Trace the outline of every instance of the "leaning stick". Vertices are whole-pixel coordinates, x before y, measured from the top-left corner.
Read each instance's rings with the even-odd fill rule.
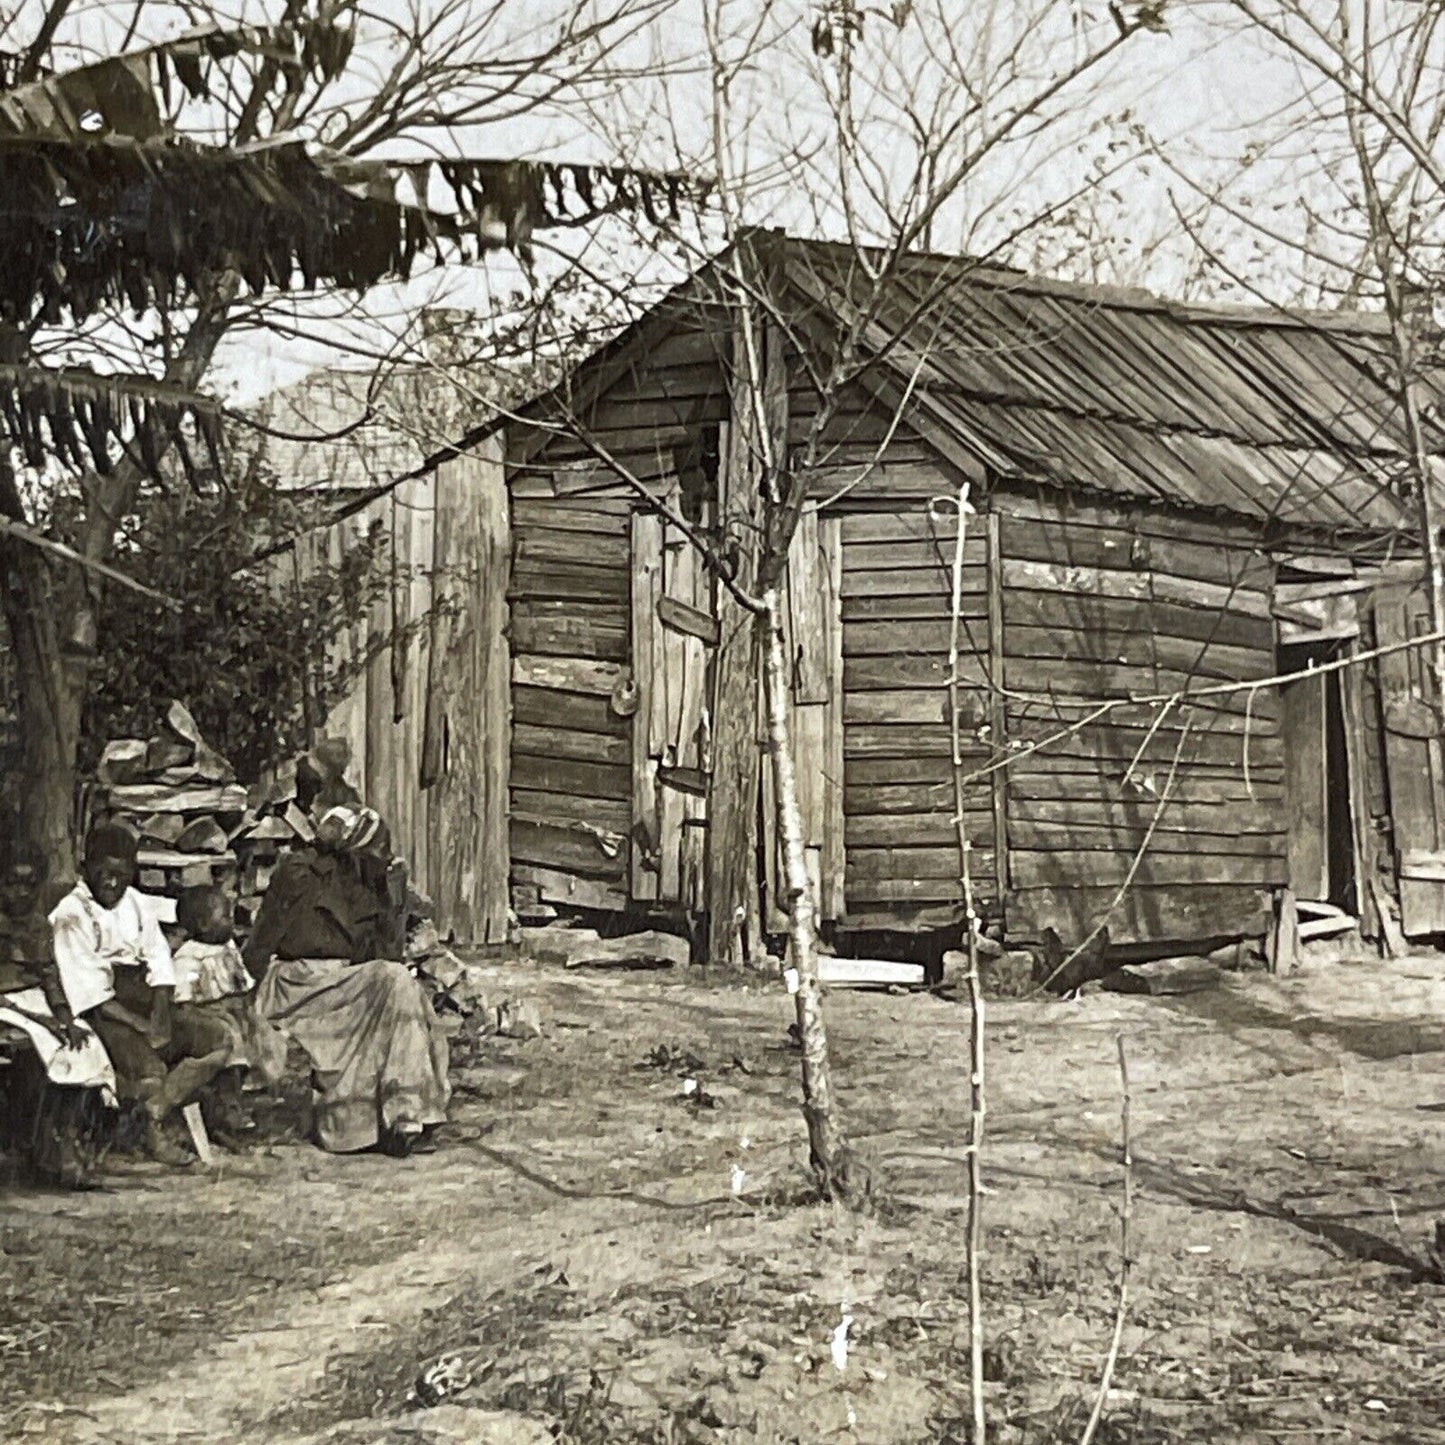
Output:
[[[1090,1445],[1102,1418],[1117,1362],[1128,1309],[1131,1268],[1131,1232],[1133,1193],[1132,1158],[1130,1140],[1130,1084],[1124,1036],[1117,1037],[1117,1045],[1122,1091],[1121,1114],[1123,1189],[1120,1236],[1121,1264],[1113,1331],[1092,1413],[1078,1445]]]

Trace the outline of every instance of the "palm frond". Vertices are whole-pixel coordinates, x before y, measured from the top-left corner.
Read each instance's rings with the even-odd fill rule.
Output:
[[[19,449],[28,464],[39,469],[52,458],[77,469],[93,467],[103,474],[111,471],[118,447],[133,457],[149,475],[160,475],[162,459],[172,446],[193,486],[199,478],[192,444],[201,445],[211,466],[219,470],[223,414],[217,402],[167,383],[133,375],[104,375],[85,368],[48,368],[32,364],[0,364],[0,445]]]

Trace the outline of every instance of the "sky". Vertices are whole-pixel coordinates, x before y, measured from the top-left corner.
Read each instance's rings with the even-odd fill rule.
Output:
[[[1113,32],[1106,9],[1092,0],[914,0],[893,25],[881,5],[869,7],[852,53],[852,164],[843,165],[834,108],[843,72],[837,55],[819,58],[811,36],[819,0],[469,0],[369,0],[367,27],[329,118],[319,112],[302,130],[327,140],[337,112],[365,101],[395,50],[387,33],[416,9],[441,19],[433,49],[515,56],[533,51],[575,5],[619,7],[605,43],[570,54],[568,63],[592,67],[588,78],[531,111],[509,105],[500,120],[389,141],[383,154],[423,154],[429,150],[688,168],[721,175],[740,219],[815,234],[885,230],[879,206],[896,203],[919,158],[916,134],[958,130],[940,159],[943,172],[1052,77]],[[1231,172],[1251,139],[1279,140],[1291,123],[1280,111],[1299,85],[1293,68],[1230,20],[1224,3],[1169,0],[1167,34],[1141,33],[1039,113],[1045,118],[987,154],[940,213],[928,239],[939,249],[988,253],[1003,244],[1005,259],[1080,279],[1144,285],[1166,292],[1199,291],[1198,253],[1178,216],[1198,204],[1199,188]],[[321,365],[360,365],[415,333],[418,308],[435,304],[490,313],[547,284],[564,264],[609,272],[637,296],[672,279],[705,242],[659,257],[614,225],[546,239],[534,277],[503,253],[471,268],[446,267],[367,296],[279,306],[277,329],[229,342],[211,381],[233,401],[246,402]],[[1216,226],[1214,236],[1264,295],[1288,291],[1292,274],[1282,255],[1239,227]],[[130,0],[90,0],[67,35],[80,53],[115,53],[135,10]],[[1256,166],[1256,183],[1292,206],[1305,179],[1301,162],[1269,155]],[[191,22],[195,10],[151,0],[131,44],[175,33]],[[209,9],[222,23],[270,19],[278,0],[234,0]],[[1026,223],[1072,197],[1064,214],[1041,230]],[[726,101],[718,105],[711,59],[727,78]],[[1230,292],[1228,279],[1215,274],[1212,288]],[[189,117],[203,131],[204,108]]]

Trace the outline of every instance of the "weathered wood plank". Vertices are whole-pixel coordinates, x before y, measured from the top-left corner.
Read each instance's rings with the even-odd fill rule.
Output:
[[[621,663],[628,658],[628,633],[625,623],[606,609],[591,607],[576,615],[539,612],[538,607],[556,608],[570,605],[581,609],[583,604],[518,604],[513,605],[510,627],[512,642],[519,653],[555,657],[576,657]]]
[[[590,877],[622,880],[626,871],[626,838],[607,840],[581,827],[556,825],[514,815],[509,823],[511,857],[517,862],[549,867]]]
[[[994,490],[995,504],[1012,526],[1030,522],[1074,528],[1093,527],[1126,531],[1173,541],[1178,535],[1181,524],[1176,515],[1166,512],[1151,503],[1129,504],[1108,503],[1092,498],[1071,497],[1064,499],[1056,490],[1009,485]],[[1192,516],[1186,522],[1190,539],[1199,546],[1232,548],[1249,551],[1259,546],[1261,525]]]
[[[988,699],[988,742],[1001,754],[1007,754],[1008,732],[1007,709],[1004,692],[1009,679],[1002,566],[1002,518],[992,510],[985,519],[989,584],[988,613],[988,672],[990,684]],[[998,768],[982,781],[990,793],[992,809],[992,842],[995,850],[997,876],[1006,886],[1010,876],[1009,860],[1012,841],[1009,826],[1009,782],[1006,770]]]
[[[1253,650],[1273,658],[1274,628],[1272,620],[1228,611],[1217,612],[1142,598],[1124,599],[1014,588],[1007,595],[1005,612],[1008,625],[1095,632],[1156,634],[1168,637],[1204,641]]]
[[[1143,806],[1150,795],[1122,782],[1123,764],[1095,758],[1051,758],[1038,754],[1020,765],[1011,783],[1019,806],[1076,800],[1087,787],[1097,801],[1126,808]],[[1177,774],[1170,792],[1169,810],[1195,803],[1226,805],[1251,803],[1251,794],[1236,763],[1227,765],[1202,765],[1196,762]],[[1270,765],[1250,769],[1253,799],[1273,813],[1282,805],[1283,768],[1278,753]],[[1097,784],[1081,784],[1081,779],[1095,779]],[[1156,786],[1162,786],[1162,779],[1155,775]]]
[[[1270,599],[1266,593],[1234,589],[1225,585],[1143,571],[1131,572],[1005,558],[1003,568],[1005,587],[1137,600],[1155,599],[1255,617],[1270,617]]]
[[[624,540],[611,532],[586,532],[546,527],[531,526],[523,530],[515,530],[513,534],[514,565],[528,564],[563,563],[593,568],[626,571],[628,556]]]
[[[627,894],[619,887],[601,880],[582,877],[560,870],[517,863],[511,868],[511,877],[516,883],[538,887],[542,901],[598,911],[623,911],[628,906]]]
[[[709,906],[707,958],[716,966],[744,968],[761,932],[757,877],[760,759],[756,722],[758,703],[757,631],[753,617],[719,587],[717,605],[721,636],[714,674],[713,704],[714,724],[712,784],[707,806],[709,822],[705,868]],[[737,411],[738,421],[720,427],[719,513],[723,526],[738,536],[737,577],[744,589],[753,586],[760,542],[758,469],[761,452],[751,429],[759,418],[746,405]]]
[[[947,720],[948,697],[943,689],[895,690],[846,692],[844,702],[844,720],[847,727],[856,724],[942,724]],[[987,698],[979,679],[975,690],[966,691],[959,699],[960,711],[968,727],[975,728],[986,719]],[[845,689],[850,681],[845,667]]]
[[[867,800],[869,790],[897,787],[899,799],[917,787],[951,786],[951,767],[946,754],[937,755],[912,755],[893,758],[857,756],[849,761],[846,776],[846,791],[851,794],[857,790],[860,802]],[[982,766],[993,758],[992,749],[980,745],[966,746],[963,754],[970,769]],[[888,811],[894,804],[881,801],[878,807],[860,806],[855,811]],[[879,792],[880,800],[891,795]]]
[[[625,558],[629,528],[629,517],[634,505],[629,497],[588,497],[555,499],[517,497],[512,502],[512,526],[518,533],[537,528],[572,531],[595,537],[613,537]]]
[[[1046,826],[1061,829],[1116,827],[1131,831],[1147,830],[1159,809],[1159,799],[1145,795],[1121,798],[1117,786],[1110,790],[1115,796],[1103,796],[1103,789],[1090,789],[1087,796],[1075,783],[1063,797],[1021,797],[1014,802],[1012,818],[1021,825]],[[1172,832],[1206,835],[1279,834],[1284,831],[1277,800],[1227,800],[1202,802],[1177,796],[1172,791],[1155,824],[1157,833]],[[1208,838],[1202,839],[1201,849],[1213,846]]]
[[[1156,631],[1048,628],[1010,624],[1004,629],[1009,657],[1020,659],[1050,659],[1164,669],[1170,674],[1210,681],[1252,680],[1273,674],[1272,657],[1260,651],[1201,640],[1165,637]]]
[[[1106,569],[1156,571],[1178,577],[1261,593],[1269,591],[1275,569],[1269,558],[1243,551],[1145,533],[1070,524],[1029,524],[1007,517],[1003,555],[1013,559]]]
[[[702,734],[706,702],[708,649],[700,637],[682,633],[675,637],[682,647],[678,697],[670,701],[671,761],[681,769],[701,772],[705,761]],[[672,790],[675,797],[663,796],[664,816],[677,815],[678,901],[696,915],[705,907],[705,788],[694,792]],[[676,597],[697,616],[711,618],[711,580],[696,550],[671,529],[665,564],[666,593]]]
[[[631,742],[626,738],[574,730],[559,726],[547,727],[518,723],[514,725],[513,750],[535,756],[622,765],[630,765],[632,753]]]
[[[944,547],[950,560],[957,529],[957,518],[952,510],[930,514],[926,507],[904,510],[850,512],[839,517],[845,553],[861,544],[894,544],[902,542],[934,544]],[[942,473],[934,472],[931,477],[936,486],[941,480]],[[969,540],[965,548],[977,552]],[[981,552],[973,560],[983,560]]]
[[[601,603],[625,603],[629,590],[629,577],[626,569],[565,564],[536,559],[523,558],[513,563],[509,596],[511,600],[553,600]]]
[[[1285,818],[1288,836],[1289,885],[1296,898],[1326,900],[1330,895],[1326,825],[1330,782],[1327,776],[1325,736],[1326,714],[1325,676],[1299,678],[1282,689],[1282,731],[1285,738]]]
[[[846,932],[884,931],[898,933],[921,933],[938,931],[955,926],[963,920],[962,898],[955,902],[931,903],[898,903],[873,906],[861,903],[847,912],[838,922],[838,930]]]
[[[1008,768],[1015,779],[1039,773],[1094,771],[1101,765],[1116,764],[1118,777],[1131,762],[1138,762],[1141,774],[1150,773],[1156,786],[1162,788],[1179,742],[1179,732],[1162,727],[1150,737],[1144,728],[1089,729],[1049,743],[1034,752],[1014,752]],[[1243,782],[1244,734],[1240,732],[1194,730],[1180,749],[1176,782],[1204,768],[1223,769]],[[1264,735],[1257,732],[1249,740],[1250,780],[1279,779],[1283,763],[1282,744],[1277,731]],[[1040,728],[1037,734],[1020,730],[1014,733],[1015,742],[1043,738],[1049,729]]]
[[[1046,694],[1031,691],[1026,697],[1010,695],[1007,700],[1011,738],[1015,728],[1026,728],[1048,722],[1056,725],[1078,723],[1097,729],[1126,729],[1149,725],[1164,705],[1160,698],[1172,698],[1184,688],[1145,694],[1116,692],[1108,695],[1079,692],[1076,679],[1070,687]],[[1174,701],[1167,726],[1178,729],[1187,719],[1193,732],[1220,733],[1252,733],[1259,737],[1277,734],[1281,707],[1274,689],[1254,689],[1252,704],[1248,688],[1225,694],[1180,696]],[[1108,710],[1098,713],[1100,703],[1108,702]]]
[[[702,641],[706,646],[716,647],[720,639],[719,623],[709,613],[671,596],[660,596],[657,602],[657,616],[662,625],[672,630]]]
[[[948,657],[931,653],[901,652],[890,655],[844,656],[843,675],[845,693],[856,694],[926,690],[946,694],[949,676]],[[960,677],[965,687],[983,691],[987,686],[987,665],[977,652],[969,651],[960,657]]]
[[[1013,888],[1087,887],[1123,884],[1133,868],[1132,881],[1140,885],[1201,884],[1279,886],[1286,882],[1288,869],[1282,837],[1272,856],[1256,857],[1200,853],[1166,853],[1150,848],[1135,866],[1134,854],[1126,850],[1045,852],[1015,848],[1011,855],[1011,879]]]
[[[630,768],[619,765],[525,753],[514,747],[510,763],[512,787],[565,794],[622,800],[630,796]]]
[[[823,609],[832,609],[834,599],[829,595],[828,580],[820,550],[818,512],[809,508],[799,519],[790,550],[786,578],[786,598],[789,656],[792,663],[794,703],[799,705],[826,704],[830,689],[827,673],[827,653],[828,631]]]
[[[938,760],[934,771],[940,775],[937,781],[896,783],[860,786],[849,785],[844,791],[845,814],[849,821],[872,815],[902,816],[924,814],[951,815],[953,807],[953,784],[946,776],[950,768],[946,760]],[[908,760],[921,763],[936,760]]]
[[[846,845],[849,851],[861,848],[888,848],[951,847],[957,857],[957,836],[951,808],[946,811],[849,816],[845,823]],[[966,816],[967,835],[975,848],[994,850],[994,823],[987,793],[979,793]]]
[[[1038,939],[1045,928],[1053,927],[1067,943],[1080,941],[1101,922],[1106,922],[1113,942],[1205,940],[1224,937],[1263,936],[1268,910],[1267,895],[1252,886],[1134,886],[1116,901],[1117,888],[1077,887],[1013,890],[1007,898],[1009,938]]]
[[[720,422],[725,418],[726,404],[720,386],[709,394],[669,397],[631,397],[601,402],[587,420],[591,431],[600,437],[610,430],[635,429],[646,426],[665,428],[681,427],[690,432],[699,427]]]
[[[1037,822],[1015,819],[1010,824],[1010,842],[1017,851],[1087,853],[1115,850],[1131,855],[1148,841],[1148,853],[1182,853],[1274,859],[1286,849],[1284,833],[1272,831],[1209,834],[1158,827],[1150,834],[1148,817],[1125,824],[1092,824]]]
[[[841,591],[843,536],[841,519],[827,516],[820,521],[819,539],[826,582],[825,634],[825,676],[827,684],[824,725],[825,738],[822,786],[823,829],[820,862],[820,909],[824,920],[836,919],[845,912],[846,830],[844,736],[843,628],[841,610]]]
[[[934,620],[864,620],[849,622],[844,626],[843,653],[845,659],[868,657],[896,657],[903,653],[913,657],[929,657],[946,662],[949,646],[948,602],[945,596],[941,603],[945,615]],[[968,653],[984,653],[987,648],[987,599],[980,599],[980,605],[962,614],[964,625],[960,639],[961,647]]]
[[[842,605],[842,615],[846,628],[851,629],[854,625],[912,620],[946,622],[951,614],[950,601],[946,591],[913,595],[897,596],[856,596],[845,598]],[[978,593],[968,593],[962,599],[961,616],[974,627],[986,618],[986,597]]]
[[[536,687],[515,687],[512,694],[513,716],[515,723],[526,723],[538,726],[601,734],[624,739],[630,735],[631,721],[615,713],[609,698]]]
[[[626,834],[631,824],[630,806],[624,800],[558,793],[515,787],[511,790],[511,807],[516,815],[537,817],[561,824],[584,824],[606,832]]]
[[[1378,879],[1377,856],[1378,839],[1372,824],[1368,792],[1367,732],[1362,667],[1345,668],[1339,675],[1343,720],[1350,813],[1353,875],[1355,882],[1356,906],[1364,938],[1376,939],[1381,936],[1381,915],[1370,882]]]
[[[848,774],[852,775],[856,759],[876,758],[899,759],[934,757],[947,758],[950,754],[950,737],[948,728],[941,722],[941,704],[937,721],[922,723],[910,722],[905,725],[893,723],[859,723],[849,720],[844,731],[844,748]]]
[[[884,567],[870,570],[844,570],[842,581],[844,599],[925,595],[943,598],[946,606],[950,593],[951,581],[946,571],[937,568],[897,569]],[[976,599],[970,606],[986,607],[987,578],[985,566],[966,566],[963,578],[963,592]],[[1019,583],[1015,585],[1048,585],[1035,578],[1032,583]]]
[[[1010,669],[1010,691],[1087,702],[1108,698],[1156,697],[1212,685],[1213,680],[1164,667],[1135,666],[1124,663],[1066,661],[1050,658],[1016,659]],[[1218,693],[1191,700],[1191,707],[1219,713],[1250,713],[1256,719],[1267,720],[1279,717],[1279,703],[1275,689],[1258,689],[1251,704],[1247,689],[1234,692]]]
[[[924,540],[903,540],[872,543],[855,542],[845,545],[843,553],[843,575],[883,571],[927,570],[938,574],[947,588],[951,572],[954,541],[950,535]],[[982,537],[968,536],[965,541],[965,567],[980,568],[986,566],[986,542]]]
[[[665,657],[658,655],[661,641],[657,624],[657,601],[662,589],[663,544],[661,519],[657,515],[638,513],[631,520],[631,602],[632,668],[636,697],[631,726],[632,745],[630,791],[633,826],[629,873],[630,896],[644,901],[658,898],[661,827],[656,771],[663,740],[660,729],[665,721],[665,707],[660,690],[659,670],[665,666]]]
[[[847,874],[850,883],[865,880],[948,879],[958,885],[960,869],[958,847],[955,843],[935,846],[848,847]],[[993,877],[993,855],[991,850],[980,849],[971,852],[971,864],[974,874],[979,878]]]
[[[847,882],[849,916],[880,904],[962,903],[962,884],[956,879],[919,877],[902,879],[867,879],[850,875]],[[979,875],[973,878],[976,908],[985,909],[997,895],[997,888],[991,877]]]
[[[609,698],[621,679],[622,670],[617,663],[577,658],[563,658],[517,653],[512,658],[512,679],[515,686],[547,688]]]

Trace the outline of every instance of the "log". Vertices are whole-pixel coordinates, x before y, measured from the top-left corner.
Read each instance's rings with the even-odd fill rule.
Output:
[[[247,790],[241,787],[213,785],[175,788],[149,783],[118,785],[108,790],[107,799],[114,810],[137,814],[166,813],[242,813],[248,806]]]
[[[1177,957],[1124,966],[1103,978],[1102,987],[1109,992],[1155,996],[1192,994],[1218,988],[1223,980],[1219,966],[1202,957]]]
[[[144,776],[147,745],[143,739],[120,739],[110,741],[105,745],[97,769],[97,780],[108,786],[135,782]]]
[[[175,840],[174,845],[177,851],[184,853],[203,853],[218,854],[226,851],[228,844],[227,832],[213,818],[203,817],[190,822]]]
[[[849,958],[820,955],[817,961],[819,980],[824,986],[837,988],[880,987],[922,987],[926,981],[924,965],[896,961]],[[796,992],[795,971],[790,968],[784,972],[791,992]]]

